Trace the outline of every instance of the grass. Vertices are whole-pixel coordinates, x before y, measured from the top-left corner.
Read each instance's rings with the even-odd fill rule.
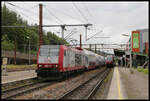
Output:
[[[28,66],[30,65],[7,65],[7,68],[10,69],[21,69],[32,68],[36,68],[37,66],[37,64],[31,64],[33,65]],[[4,68],[4,66],[1,67]]]
[[[144,74],[148,74],[149,71],[148,68],[137,68],[137,71],[142,72],[144,72]]]
[[[111,70],[111,71],[108,75],[104,81],[105,82],[107,82],[110,78],[111,80],[111,78],[113,74],[113,70]]]

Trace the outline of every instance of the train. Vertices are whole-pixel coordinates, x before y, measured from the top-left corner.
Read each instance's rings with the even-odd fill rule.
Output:
[[[115,65],[115,61],[113,56],[111,55],[107,55],[105,62],[106,60],[106,67],[110,68],[108,67],[114,67]]]
[[[105,66],[106,62],[105,61],[105,57],[102,56],[90,51],[89,50],[78,47],[75,48],[63,45],[41,45],[37,54],[37,66],[38,68],[36,69],[37,77],[41,78],[50,77],[50,79],[59,79],[70,73],[74,72],[83,71],[91,70],[100,67]]]

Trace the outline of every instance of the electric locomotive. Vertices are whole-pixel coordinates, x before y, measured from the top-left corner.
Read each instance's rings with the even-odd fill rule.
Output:
[[[83,64],[86,64],[84,60],[85,60],[85,55],[82,49],[80,48],[74,48],[68,47],[64,45],[41,45],[39,49],[39,51],[37,57],[37,65],[38,69],[36,70],[38,78],[39,77],[50,77],[51,79],[55,78],[54,79],[58,78],[58,79],[63,77],[63,75],[65,75],[70,71],[81,70],[85,69],[85,65]]]
[[[107,55],[106,60],[106,66],[109,67],[114,67],[115,65],[114,66],[115,61],[114,63],[114,57],[111,55]]]
[[[79,47],[74,48],[63,45],[41,45],[38,52],[37,57],[37,67],[38,67],[36,71],[39,78],[42,78],[49,77],[49,79],[54,79],[54,80],[63,78],[65,76],[72,73],[73,72],[80,71],[84,71],[92,69],[94,69],[97,67],[104,65],[104,57],[101,56],[85,49],[83,49]]]

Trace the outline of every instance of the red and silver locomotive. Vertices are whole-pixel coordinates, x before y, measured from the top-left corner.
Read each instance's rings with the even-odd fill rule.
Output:
[[[114,67],[115,65],[114,57],[112,55],[108,55],[106,58],[106,66],[109,67]]]
[[[88,69],[92,69],[97,67],[105,60],[102,60],[101,56],[98,55],[85,49],[80,48],[76,48],[68,47],[64,45],[41,45],[38,52],[37,59],[37,65],[38,69],[36,70],[38,78],[39,77],[48,77],[56,79],[57,78],[62,78],[64,74],[65,75],[70,72],[79,71],[87,70]]]

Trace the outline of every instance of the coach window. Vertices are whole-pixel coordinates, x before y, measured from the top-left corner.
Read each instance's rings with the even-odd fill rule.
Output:
[[[88,63],[88,57],[86,55],[85,58],[86,63]]]
[[[75,66],[80,66],[81,64],[81,54],[75,53]]]
[[[64,50],[64,56],[66,56],[66,50]]]

